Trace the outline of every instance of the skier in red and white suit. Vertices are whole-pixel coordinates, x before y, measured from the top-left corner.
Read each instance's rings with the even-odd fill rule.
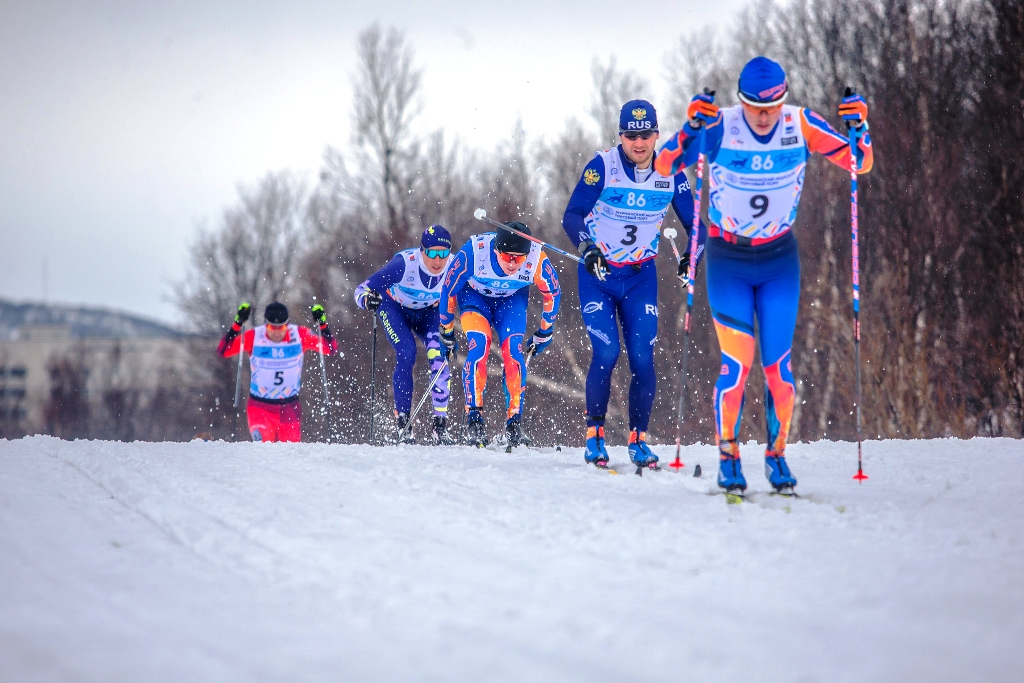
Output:
[[[275,301],[267,306],[264,313],[265,325],[239,334],[250,313],[250,304],[244,303],[240,306],[234,322],[218,346],[218,354],[224,357],[234,356],[243,349],[249,354],[251,371],[250,395],[247,405],[247,415],[250,433],[253,441],[299,442],[301,438],[301,414],[300,391],[304,351],[323,351],[327,356],[337,351],[337,344],[327,324],[325,311],[319,304],[312,306],[311,312],[320,329],[320,335],[305,326],[289,324],[287,307]]]

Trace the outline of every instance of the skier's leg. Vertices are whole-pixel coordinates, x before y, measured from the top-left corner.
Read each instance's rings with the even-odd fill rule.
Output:
[[[755,290],[755,305],[759,328],[760,351],[766,379],[765,398],[768,450],[782,454],[785,449],[795,402],[795,385],[791,364],[791,348],[796,325],[800,291],[800,266],[796,238],[779,238],[787,242],[780,246],[780,252],[761,264],[762,275],[766,278]]]
[[[706,278],[709,303],[721,352],[720,374],[714,390],[714,405],[716,420],[716,431],[719,443],[734,442],[738,438],[744,400],[745,383],[754,357],[754,298],[752,280],[754,267],[753,263],[734,256],[730,251],[733,247],[716,238],[708,241]]]
[[[439,331],[439,312],[437,306],[420,310],[415,331],[423,341],[429,365],[429,376],[433,377],[440,369],[442,371],[437,380],[431,388],[431,396],[435,418],[443,418],[447,416],[448,405],[450,394],[450,369],[446,363],[443,355],[440,351],[441,347]]]
[[[506,399],[507,419],[511,419],[520,413],[521,398],[526,379],[525,361],[522,347],[526,326],[529,289],[524,288],[514,295],[504,299],[498,304],[494,321],[501,345],[503,361],[503,386]]]
[[[280,413],[278,432],[278,440],[282,442],[301,442],[301,400],[296,401],[279,406]]]
[[[411,410],[413,389],[413,369],[417,354],[415,338],[409,326],[405,308],[387,296],[384,296],[379,312],[382,327],[395,350],[396,362],[393,374],[393,382],[394,404],[396,413],[408,414]]]
[[[633,276],[627,290],[617,305],[631,373],[629,396],[629,424],[631,432],[643,433],[647,431],[656,390],[656,375],[654,363],[654,347],[657,338],[658,320],[658,298],[656,263],[652,260],[642,265],[641,270]]]
[[[578,270],[580,303],[582,315],[592,347],[592,357],[586,380],[586,407],[588,434],[590,429],[603,426],[610,394],[612,374],[620,352],[620,343],[615,311],[616,297],[581,265]]]
[[[277,416],[274,411],[275,405],[262,402],[250,396],[247,401],[246,410],[250,434],[253,442],[271,442],[276,440],[276,430]]]
[[[466,287],[459,295],[460,320],[467,339],[466,359],[463,370],[464,394],[468,410],[475,408],[482,409],[487,381],[487,362],[492,336],[491,327],[492,315],[491,304],[484,296]]]

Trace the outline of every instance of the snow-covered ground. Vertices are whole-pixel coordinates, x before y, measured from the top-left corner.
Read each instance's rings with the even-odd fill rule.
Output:
[[[730,507],[715,491],[713,448],[686,448],[686,471],[632,476],[623,448],[612,451],[622,476],[583,467],[580,448],[498,451],[457,448],[368,448],[314,444],[127,444],[34,438],[0,443],[0,681],[712,681],[1012,681],[1024,676],[1024,442],[992,439],[870,442],[865,445],[866,483],[854,483],[855,447],[841,442],[792,445],[788,456],[806,499],[790,501],[756,495],[757,502]],[[767,491],[753,445],[745,468],[753,490]],[[698,459],[707,472],[701,480],[689,475]],[[674,447],[655,449],[668,461]]]

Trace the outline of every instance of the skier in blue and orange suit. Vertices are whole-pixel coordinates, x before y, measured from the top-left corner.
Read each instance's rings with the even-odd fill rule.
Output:
[[[579,291],[581,310],[593,351],[586,382],[586,462],[607,468],[608,454],[605,446],[604,427],[613,371],[621,349],[616,319],[621,324],[631,372],[629,395],[629,455],[636,466],[657,469],[658,458],[647,445],[646,438],[656,387],[654,352],[658,323],[658,284],[655,260],[660,242],[660,228],[671,204],[688,234],[693,220],[693,198],[684,172],[661,174],[654,166],[658,127],[656,109],[646,100],[632,100],[621,107],[619,127],[621,145],[599,152],[586,166],[569,200],[563,219],[563,229],[585,259],[579,268]],[[698,225],[698,260],[706,235]],[[689,262],[689,252],[681,260]]]
[[[759,56],[743,67],[738,84],[740,104],[720,110],[709,95],[695,95],[689,107],[687,124],[665,144],[656,161],[657,171],[671,174],[697,161],[700,145],[694,143],[702,132],[709,166],[709,239],[707,247],[707,287],[709,302],[722,355],[720,373],[713,397],[720,457],[719,485],[728,491],[745,490],[738,443],[745,384],[755,354],[754,321],[756,316],[759,329],[761,358],[766,378],[765,406],[767,415],[766,477],[777,492],[790,493],[797,482],[783,457],[796,397],[790,356],[800,292],[800,266],[796,239],[791,229],[796,218],[807,158],[817,152],[844,170],[851,169],[850,142],[813,110],[785,104],[789,88],[781,65]],[[839,114],[857,140],[857,173],[868,173],[874,160],[867,122],[867,103],[858,95],[850,95],[840,103]]]
[[[447,272],[441,294],[440,330],[442,342],[449,351],[457,347],[454,328],[456,304],[460,312],[460,320],[467,339],[467,355],[463,371],[464,393],[466,400],[468,443],[483,447],[488,441],[482,414],[487,377],[487,363],[492,337],[492,326],[498,333],[504,365],[504,386],[507,410],[505,434],[508,445],[515,446],[522,442],[521,399],[526,382],[524,347],[530,284],[534,284],[543,295],[543,308],[539,328],[527,344],[533,355],[541,353],[551,344],[560,302],[560,287],[555,269],[538,244],[507,230],[473,236],[456,254]],[[505,224],[525,234],[530,234],[529,229],[519,221]]]

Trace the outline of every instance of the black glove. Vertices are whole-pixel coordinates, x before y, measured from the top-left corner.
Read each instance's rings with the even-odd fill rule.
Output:
[[[608,270],[608,266],[606,258],[597,246],[591,242],[586,242],[587,246],[583,250],[584,267],[588,272],[602,281],[604,281]]]
[[[380,307],[383,301],[382,296],[378,293],[372,290],[367,290],[367,291],[363,298],[364,308],[372,312],[376,312]]]
[[[440,335],[440,340],[443,347],[444,356],[446,360],[457,350],[458,346],[455,336],[454,326],[450,331],[446,332],[442,329]]]
[[[321,327],[327,324],[326,313],[324,307],[318,303],[311,306],[310,312],[313,318]]]
[[[682,283],[684,287],[688,287],[690,283],[689,274],[690,260],[691,256],[689,252],[685,252],[682,256],[677,269],[677,277]]]
[[[239,307],[235,319],[235,323],[241,326],[247,321],[250,316],[251,310],[251,305],[245,301]]]
[[[546,330],[538,330],[528,341],[525,349],[526,353],[532,356],[541,355],[551,343],[553,339],[553,327]]]

